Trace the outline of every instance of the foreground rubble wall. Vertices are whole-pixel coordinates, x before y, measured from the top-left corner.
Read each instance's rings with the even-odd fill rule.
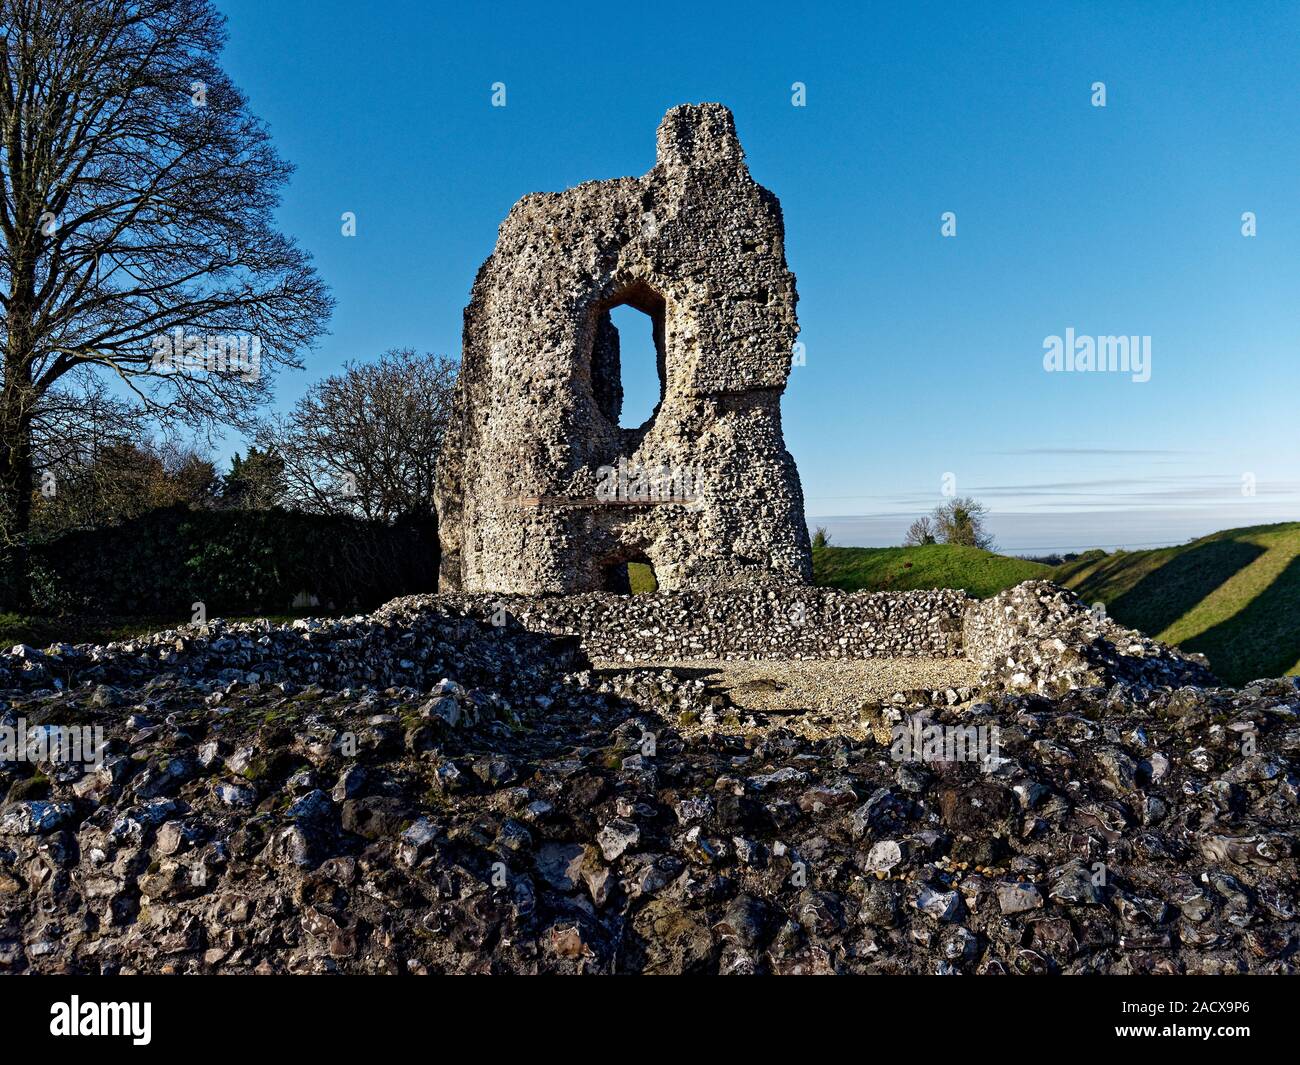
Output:
[[[1091,687],[1052,697],[1000,691],[956,707],[892,701],[889,709],[916,726],[996,737],[987,757],[905,750],[849,715],[830,736],[747,720],[700,679],[636,668],[596,674],[570,654],[571,641],[479,621],[409,598],[366,617],[285,626],[220,622],[107,647],[20,649],[0,676],[0,728],[36,733],[64,723],[103,729],[102,762],[0,757],[0,973],[862,973],[997,974],[1296,973],[1299,929],[1295,810],[1300,799],[1300,677],[1259,682],[1242,689]],[[1016,589],[978,608],[971,624],[996,634],[999,614],[1023,622],[996,644],[1012,660],[1039,634],[1079,611],[1050,586]]]

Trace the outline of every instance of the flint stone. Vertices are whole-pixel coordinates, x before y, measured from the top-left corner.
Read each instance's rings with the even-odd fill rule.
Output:
[[[34,835],[52,832],[70,822],[75,816],[75,806],[69,802],[55,802],[39,800],[14,803],[0,814],[0,835]]]

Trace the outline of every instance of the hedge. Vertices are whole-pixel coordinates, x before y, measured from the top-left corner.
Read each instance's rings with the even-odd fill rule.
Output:
[[[436,590],[439,555],[435,522],[411,520],[392,525],[345,517],[325,517],[278,510],[248,511],[209,511],[167,507],[111,527],[70,533],[31,549],[32,586],[37,610],[123,614],[191,612],[192,604],[202,601],[209,617],[222,613],[284,613],[301,592],[317,597],[323,612],[368,610],[395,596]]]

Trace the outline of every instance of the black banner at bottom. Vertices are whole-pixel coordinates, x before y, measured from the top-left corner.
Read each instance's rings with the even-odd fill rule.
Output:
[[[1231,1054],[1232,1046],[1283,1038],[1294,1024],[1294,984],[1280,978],[1214,977],[1155,978],[1129,977],[966,979],[941,985],[942,977],[867,977],[836,995],[807,983],[769,982],[700,994],[698,982],[687,991],[670,980],[641,981],[633,992],[626,979],[588,980],[580,986],[555,980],[491,984],[374,977],[142,977],[14,977],[0,983],[0,1049],[8,1056],[25,1049],[62,1049],[60,1043],[91,1051],[98,1042],[130,1054],[213,1051],[227,1055],[255,1035],[260,1047],[274,1046],[279,1035],[297,1051],[399,1050],[424,1035],[442,1040],[471,1028],[489,1041],[496,1056],[517,1039],[526,1051],[572,1025],[598,1043],[605,1028],[613,1039],[626,1040],[630,1027],[649,1035],[666,1025],[697,1024],[711,1014],[730,1031],[725,1041],[732,1049],[749,1028],[757,1040],[781,1036],[767,1027],[781,1017],[808,1036],[810,1020],[821,1016],[827,1032],[869,1023],[875,1039],[894,1031],[905,1040],[923,1033],[926,1046],[959,1045],[996,1033],[998,1039],[1043,1039],[1073,1055],[1121,1045],[1203,1045]]]

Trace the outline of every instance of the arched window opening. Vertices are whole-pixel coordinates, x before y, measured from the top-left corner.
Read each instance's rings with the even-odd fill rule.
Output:
[[[650,420],[662,399],[663,385],[659,373],[657,352],[654,344],[653,321],[648,315],[626,304],[611,309],[612,325],[616,332],[620,351],[620,383],[622,395],[621,408],[617,423],[622,428],[637,428]]]
[[[666,385],[664,321],[665,300],[647,286],[638,285],[624,291],[598,314],[592,356],[592,384],[598,406],[610,421],[624,431],[643,428],[653,417],[663,399]]]

